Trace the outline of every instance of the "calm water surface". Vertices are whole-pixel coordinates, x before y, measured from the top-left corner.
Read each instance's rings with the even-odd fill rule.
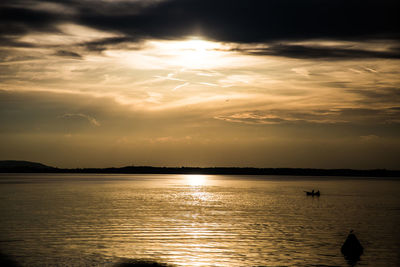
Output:
[[[349,266],[339,251],[350,229],[354,229],[366,251],[356,266],[400,266],[400,180],[296,177],[155,175],[86,175],[0,174],[0,252],[12,257],[24,266],[111,266],[122,259],[150,259],[176,266]],[[307,197],[302,190],[320,189],[322,193],[320,198]]]

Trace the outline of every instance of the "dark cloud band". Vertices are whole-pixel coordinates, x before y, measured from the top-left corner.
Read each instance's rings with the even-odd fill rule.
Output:
[[[400,52],[398,48],[393,48],[386,51],[378,51],[349,48],[331,47],[304,45],[296,45],[274,44],[266,48],[235,48],[231,50],[251,55],[259,55],[280,56],[303,59],[352,59],[373,58],[400,59]]]
[[[396,0],[301,0],[297,1],[287,0],[234,0],[230,1],[220,0],[183,0],[102,2],[86,0],[80,1],[69,0],[37,1],[19,0],[13,1],[5,0],[1,5],[0,28],[1,35],[13,35],[24,34],[31,31],[55,31],[57,23],[75,23],[106,31],[117,33],[125,37],[113,39],[112,42],[138,41],[150,38],[163,39],[178,39],[193,35],[200,35],[213,40],[237,43],[267,43],[283,41],[318,39],[363,41],[368,40],[400,40],[399,25],[400,2]],[[272,51],[262,51],[259,53],[275,53],[298,57],[303,51],[303,47],[277,47]],[[328,53],[329,57],[347,57],[347,51],[321,51],[321,49],[307,49],[306,55],[319,58],[321,53]],[[366,53],[362,51],[354,53],[355,57],[376,57],[391,58],[393,54]],[[33,8],[50,2],[58,5],[57,10]],[[60,12],[60,6],[75,12]],[[398,53],[393,56],[398,59]]]

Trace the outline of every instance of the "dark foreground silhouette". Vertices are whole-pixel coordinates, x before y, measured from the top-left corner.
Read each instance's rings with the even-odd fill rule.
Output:
[[[360,257],[363,253],[363,248],[359,241],[353,233],[353,230],[352,230],[341,248],[341,251],[350,266],[355,266],[360,259]],[[135,259],[125,259],[116,264],[112,267],[175,267],[172,265],[151,260]],[[3,267],[22,267],[18,262],[6,255],[0,252],[0,266]]]
[[[172,267],[172,265],[169,265],[164,263],[160,263],[155,261],[148,260],[132,259],[128,259],[130,260],[125,260],[113,266],[116,267]]]
[[[305,192],[307,196],[314,196],[312,197],[316,196],[319,197],[321,194],[319,190],[315,192],[314,191],[313,189],[311,192],[307,191],[303,191]]]
[[[341,251],[347,261],[348,261],[349,265],[354,266],[360,259],[360,257],[363,253],[364,249],[360,242],[357,238],[353,232],[353,230],[351,230],[344,243],[341,248]]]
[[[18,262],[6,255],[0,252],[0,266],[3,267],[19,267],[21,266]]]
[[[129,166],[117,168],[83,168],[67,169],[48,166],[38,163],[23,161],[6,160],[8,161],[0,161],[0,173],[91,173],[95,174],[99,173],[116,174],[205,174],[216,175],[220,174],[229,175],[276,175],[299,176],[339,176],[344,177],[348,176],[353,177],[393,177],[400,178],[400,170],[388,170],[384,169],[364,170],[342,169],[319,169],[297,168],[262,168],[240,167],[209,167],[205,168],[199,167],[163,167],[141,166]]]
[[[173,267],[173,265],[171,265],[154,261],[150,260],[134,259],[128,259],[120,262],[114,265],[113,267]],[[3,267],[22,267],[19,263],[7,255],[4,254],[0,252],[0,266]]]

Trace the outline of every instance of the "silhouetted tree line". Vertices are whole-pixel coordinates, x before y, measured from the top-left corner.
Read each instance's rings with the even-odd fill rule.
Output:
[[[18,161],[0,161],[0,172],[3,173],[88,173],[127,174],[207,174],[211,175],[215,174],[236,175],[277,175],[300,176],[333,176],[368,177],[400,177],[400,170],[391,170],[381,169],[365,170],[343,169],[322,169],[300,168],[260,168],[238,167],[210,167],[206,168],[196,167],[163,167],[141,166],[129,166],[118,168],[76,168],[70,169],[50,167],[39,163],[35,163]]]

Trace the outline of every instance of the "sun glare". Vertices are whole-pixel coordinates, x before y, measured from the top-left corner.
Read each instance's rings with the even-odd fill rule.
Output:
[[[193,40],[189,40],[181,42],[180,46],[182,46],[180,48],[184,50],[190,50],[199,53],[203,53],[207,51],[208,49],[212,49],[216,46],[211,42],[198,39],[191,39]]]
[[[200,186],[205,185],[206,181],[207,180],[205,175],[185,175],[185,177],[187,181],[188,184],[192,186]]]
[[[222,55],[221,50],[221,44],[216,42],[208,41],[197,38],[190,39],[177,41],[155,41],[151,42],[152,46],[156,49],[158,53],[165,56],[166,55],[170,64],[174,65],[178,65],[185,68],[207,68],[214,65]]]
[[[152,40],[146,41],[140,49],[115,49],[107,50],[103,53],[108,58],[116,60],[116,64],[125,64],[134,69],[152,69],[157,70],[175,68],[182,70],[209,70],[217,68],[228,68],[246,65],[254,65],[257,61],[253,58],[249,58],[234,51],[231,44],[211,41],[198,38],[191,38],[180,40]]]
[[[211,61],[215,60],[219,56],[216,50],[217,46],[216,44],[208,41],[200,40],[189,40],[180,43],[180,50],[178,54],[177,61],[181,64],[186,67],[207,67]]]

